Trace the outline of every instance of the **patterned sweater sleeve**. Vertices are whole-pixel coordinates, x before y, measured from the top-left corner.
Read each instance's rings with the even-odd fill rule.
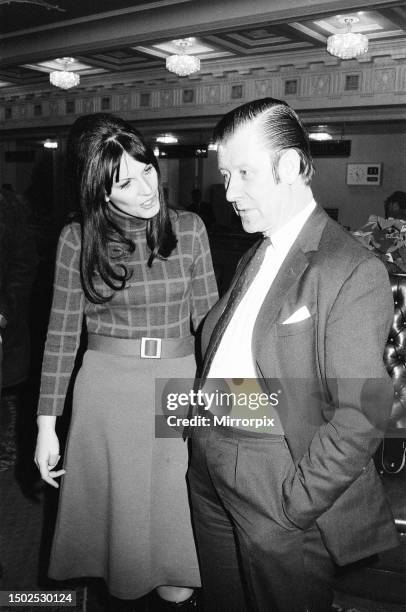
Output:
[[[192,300],[191,309],[192,321],[194,330],[197,330],[201,322],[218,299],[217,285],[213,268],[211,253],[206,229],[201,219],[197,215],[193,215],[195,222],[195,228],[193,246],[192,292]]]
[[[58,415],[62,414],[67,389],[74,365],[76,354],[79,346],[84,307],[84,296],[80,279],[80,229],[77,223],[66,226],[62,231],[58,243],[52,305],[42,367],[42,372],[38,414],[47,415]]]

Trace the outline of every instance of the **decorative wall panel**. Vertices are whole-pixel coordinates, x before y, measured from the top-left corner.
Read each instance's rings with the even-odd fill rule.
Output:
[[[379,58],[379,62],[359,63],[351,61],[334,66],[310,64],[306,67],[283,66],[279,70],[262,68],[258,79],[258,68],[247,74],[228,74],[218,78],[207,75],[184,81],[177,79],[166,82],[149,80],[139,83],[133,80],[110,86],[106,95],[106,84],[92,87],[90,91],[66,92],[49,90],[29,92],[25,95],[14,95],[5,92],[0,100],[0,129],[19,128],[44,125],[44,119],[51,119],[54,125],[69,125],[77,115],[105,110],[120,113],[128,119],[146,120],[160,118],[221,115],[237,104],[257,98],[269,96],[286,99],[295,109],[314,111],[318,109],[363,108],[385,105],[398,108],[400,115],[406,115],[406,67],[403,62]]]

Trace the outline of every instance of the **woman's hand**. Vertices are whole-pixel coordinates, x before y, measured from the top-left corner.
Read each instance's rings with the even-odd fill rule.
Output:
[[[38,418],[38,434],[34,460],[41,474],[43,480],[55,488],[59,488],[59,484],[56,482],[55,478],[59,477],[65,473],[64,469],[53,471],[60,459],[59,448],[59,442],[55,430],[55,425],[56,417],[41,415]]]

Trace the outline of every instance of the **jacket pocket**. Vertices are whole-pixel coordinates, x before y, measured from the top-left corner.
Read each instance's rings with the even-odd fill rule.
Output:
[[[285,324],[281,323],[276,323],[276,334],[279,336],[285,336],[299,334],[306,332],[314,327],[315,318],[316,317],[312,316],[298,322]]]
[[[288,447],[283,436],[273,436],[265,438],[256,437],[250,440],[244,439],[238,442],[238,457],[236,466],[235,489],[242,507],[248,512],[252,510],[285,531],[299,531],[298,527],[292,523],[286,515],[282,506],[282,485],[287,475],[295,467]]]

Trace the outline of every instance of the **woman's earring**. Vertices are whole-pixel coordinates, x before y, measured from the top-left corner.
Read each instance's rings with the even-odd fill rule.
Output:
[[[105,200],[107,204],[110,200],[110,198],[106,195],[105,196]]]

